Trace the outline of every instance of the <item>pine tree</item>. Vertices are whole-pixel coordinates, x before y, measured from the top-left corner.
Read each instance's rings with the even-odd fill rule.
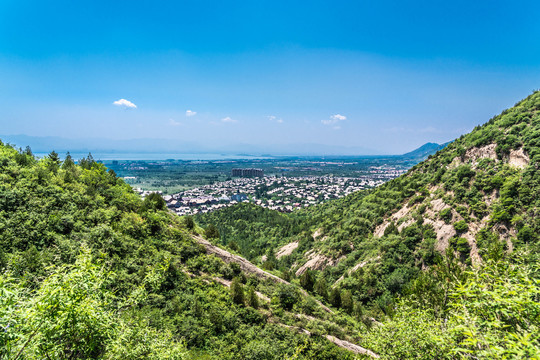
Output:
[[[72,157],[68,151],[67,153],[65,159],[62,165],[62,169],[67,169],[71,168],[75,165],[73,160]]]
[[[231,298],[234,303],[243,305],[244,303],[244,291],[243,286],[239,278],[235,277],[232,282],[230,288]]]
[[[194,229],[195,225],[195,223],[193,219],[193,217],[188,215],[184,217],[184,221],[185,227],[189,230],[190,230]]]
[[[333,288],[330,293],[329,297],[329,301],[334,307],[339,308],[341,305],[341,294],[339,289],[337,288]]]
[[[349,290],[345,290],[341,295],[341,306],[346,312],[350,314],[352,313],[354,308],[354,304],[351,291]]]
[[[327,285],[325,277],[321,275],[315,284],[314,289],[315,293],[319,295],[324,299],[328,299],[328,292]]]
[[[310,292],[313,291],[313,287],[314,283],[313,275],[310,269],[307,269],[302,275],[300,278],[300,283],[302,287],[306,290]]]
[[[218,239],[220,236],[219,232],[216,226],[212,224],[211,224],[206,228],[205,233],[206,238],[211,239]]]
[[[258,297],[253,287],[250,286],[248,289],[247,294],[247,301],[248,305],[255,309],[257,309],[259,306],[259,302]]]

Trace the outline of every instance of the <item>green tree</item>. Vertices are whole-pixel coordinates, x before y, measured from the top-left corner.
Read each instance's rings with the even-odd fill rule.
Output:
[[[329,301],[331,305],[337,308],[341,307],[341,295],[340,290],[336,287],[334,287],[330,292],[329,297]]]
[[[341,306],[347,313],[352,314],[354,309],[354,302],[351,291],[349,290],[345,290],[341,295]]]
[[[306,290],[310,292],[313,291],[314,281],[314,277],[312,271],[308,268],[302,275],[300,278],[300,283],[302,287]]]
[[[282,308],[286,310],[291,310],[298,301],[299,297],[298,293],[294,287],[294,286],[286,284],[279,284],[277,292],[277,297]]]
[[[243,285],[241,282],[240,278],[236,277],[235,277],[232,282],[230,288],[230,293],[232,301],[237,304],[243,305],[244,303],[244,292]]]
[[[453,224],[453,226],[457,233],[460,234],[464,233],[468,231],[468,225],[466,221],[462,220],[459,221]]]
[[[314,286],[314,289],[315,293],[322,297],[324,299],[328,299],[328,289],[327,285],[326,278],[321,274],[318,278]]]
[[[193,230],[195,226],[195,224],[194,220],[192,216],[189,215],[184,217],[184,223],[185,227],[189,230]]]
[[[55,151],[51,151],[47,157],[47,166],[50,171],[54,173],[56,173],[58,170],[60,166],[61,161],[59,155]]]
[[[218,239],[220,236],[219,232],[216,226],[212,224],[209,224],[205,230],[205,234],[206,238],[211,239]]]
[[[65,158],[65,159],[62,165],[62,169],[70,169],[74,167],[75,165],[74,161],[73,161],[72,157],[68,151]]]
[[[247,304],[253,308],[256,309],[258,309],[259,305],[259,300],[257,295],[253,287],[251,285],[248,289],[247,294]]]
[[[166,208],[166,203],[165,201],[159,193],[153,193],[150,194],[145,197],[143,202],[142,209],[144,211],[153,210],[151,211],[165,210]]]

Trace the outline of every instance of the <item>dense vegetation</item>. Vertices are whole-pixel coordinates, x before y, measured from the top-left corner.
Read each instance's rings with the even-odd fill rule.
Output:
[[[192,232],[200,229],[168,212],[161,196],[151,195],[142,200],[121,179],[89,156],[75,164],[69,155],[62,163],[55,152],[38,161],[29,150],[17,150],[7,144],[0,145],[0,357],[12,359],[144,359],[213,359],[279,359],[292,356],[311,359],[348,358],[352,354],[335,346],[319,335],[327,334],[354,339],[359,328],[348,317],[340,316],[333,319],[311,299],[299,292],[294,285],[280,285],[245,274],[238,267],[206,254],[205,249],[194,240]],[[285,326],[306,327],[314,336],[308,337]],[[271,300],[253,299],[255,291],[262,293]],[[223,283],[234,278],[233,294]],[[315,319],[308,324],[307,313]]]
[[[353,359],[356,355],[329,342],[327,334],[363,346],[388,359],[421,358],[540,358],[540,272],[539,265],[540,201],[540,92],[536,92],[520,103],[455,141],[402,176],[379,187],[288,215],[244,204],[194,219],[177,217],[167,211],[161,196],[151,195],[142,200],[121,179],[89,156],[75,164],[69,156],[62,162],[54,151],[42,159],[35,159],[30,149],[20,150],[0,143],[0,357],[16,359],[191,359]],[[205,251],[200,236],[260,263],[262,267],[291,282],[281,282],[243,272],[236,262],[228,264]],[[277,259],[278,248],[291,243],[299,244],[293,252]],[[522,162],[519,166],[509,160],[519,155]],[[301,267],[313,259],[312,270]]]
[[[299,280],[307,290],[346,312],[357,314],[369,325],[368,319],[373,317],[388,324],[374,329],[365,344],[392,358],[417,357],[435,358],[468,356],[488,358],[532,356],[540,351],[537,329],[539,324],[538,269],[534,264],[538,261],[540,225],[540,174],[540,91],[458,139],[402,176],[375,189],[361,192],[290,215],[272,215],[270,211],[256,211],[244,205],[201,217],[201,223],[219,223],[228,236],[225,243],[241,241],[240,251],[247,255],[276,253],[279,247],[296,240],[302,244],[291,255],[275,260],[277,269],[292,266],[293,272],[318,253],[327,262],[317,271],[304,273]],[[528,162],[519,166],[510,162],[510,158],[521,153]],[[277,219],[293,230],[292,235],[275,229]],[[516,306],[530,306],[530,311],[513,315]],[[396,327],[390,336],[387,325]],[[453,234],[443,240],[445,231]],[[497,276],[509,277],[497,282]],[[416,327],[408,325],[412,318]]]

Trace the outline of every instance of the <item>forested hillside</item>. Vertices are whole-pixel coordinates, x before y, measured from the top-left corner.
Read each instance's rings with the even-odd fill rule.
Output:
[[[268,255],[259,259],[262,266],[271,260],[271,268],[290,271],[307,290],[346,312],[363,313],[363,319],[373,318],[385,324],[374,328],[364,340],[364,344],[389,358],[425,357],[430,358],[458,357],[509,358],[537,357],[540,348],[538,330],[540,318],[538,263],[540,223],[539,211],[540,199],[540,92],[536,92],[519,103],[458,139],[402,176],[373,190],[355,193],[347,197],[289,215],[272,215],[270,211],[255,211],[247,205],[203,216],[198,220],[203,224],[221,224],[227,243],[240,243],[240,251],[247,255]],[[275,230],[278,218],[293,234]],[[261,215],[247,222],[250,213]]]
[[[30,149],[18,150],[6,144],[0,144],[0,358],[15,359],[278,359],[286,358],[311,359],[353,358],[355,352],[343,349],[358,341],[366,326],[357,324],[350,315],[333,313],[296,286],[243,272],[237,262],[226,263],[216,256],[207,254],[204,247],[195,240],[200,230],[193,223],[168,212],[162,198],[156,194],[141,200],[130,187],[90,156],[75,164],[69,155],[62,163],[55,151],[42,159],[35,159]]]
[[[0,358],[13,359],[346,359],[379,356],[386,359],[539,358],[540,342],[539,196],[540,190],[540,92],[536,93],[455,141],[402,176],[374,189],[286,215],[244,204],[193,219],[178,217],[167,211],[162,197],[153,194],[142,200],[121,179],[89,156],[76,164],[69,156],[62,162],[54,151],[41,160],[34,157],[30,149],[22,150],[0,143]],[[270,273],[255,268],[249,259]]]

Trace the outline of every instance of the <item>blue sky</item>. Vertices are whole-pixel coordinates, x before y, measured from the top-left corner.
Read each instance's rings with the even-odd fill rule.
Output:
[[[255,144],[270,149],[291,144],[315,144],[372,149],[379,153],[403,153],[428,141],[443,142],[458,137],[540,87],[540,4],[536,1],[313,1],[46,1],[3,0],[0,4],[0,135],[58,136],[68,138],[107,138],[112,139],[161,138],[212,146],[219,144],[231,148],[238,144]],[[130,101],[114,105],[120,99]]]

